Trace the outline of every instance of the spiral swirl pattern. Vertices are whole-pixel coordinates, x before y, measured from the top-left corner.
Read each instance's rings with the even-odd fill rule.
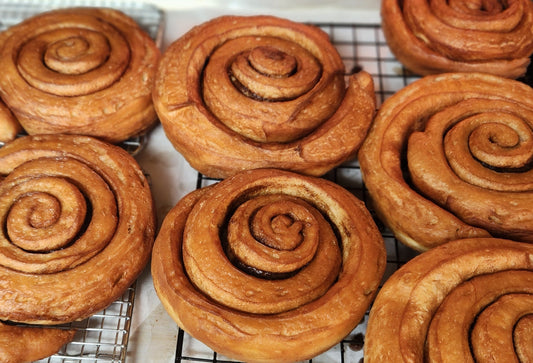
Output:
[[[424,77],[402,90],[385,102],[377,117],[375,126],[359,153],[362,171],[377,211],[401,241],[414,248],[423,250],[451,240],[473,236],[495,236],[533,242],[533,214],[530,207],[533,200],[533,89],[516,81],[484,74],[455,74]],[[417,218],[404,219],[406,214]]]
[[[2,226],[0,237],[0,284],[4,293],[0,295],[0,319],[29,323],[61,323],[84,318],[105,307],[123,293],[132,283],[147,262],[154,237],[154,215],[150,191],[145,178],[135,161],[124,150],[89,137],[60,135],[30,136],[19,138],[0,149],[0,222]],[[135,201],[130,195],[136,195]]]
[[[526,362],[532,359],[530,329],[533,316],[533,247],[529,244],[509,240],[490,238],[473,238],[454,241],[417,256],[393,274],[386,282],[378,294],[371,310],[365,340],[365,362],[419,362],[423,361],[440,362]]]
[[[2,97],[29,134],[58,133],[84,134],[98,137],[111,142],[118,142],[145,131],[157,120],[151,99],[152,85],[160,52],[154,42],[130,17],[116,10],[92,8],[71,8],[42,13],[8,29],[0,37],[3,47],[0,53],[0,66],[4,70],[0,78],[0,90]]]
[[[272,167],[319,175],[354,156],[365,136],[375,111],[374,80],[364,71],[352,76],[346,90],[344,78],[344,64],[326,34],[317,28],[269,16],[243,17],[227,17],[215,18],[195,28],[169,46],[161,60],[154,93],[154,102],[166,134],[177,150],[198,170],[208,176],[224,178],[242,170],[263,167]]]
[[[529,57],[533,52],[533,5],[530,0],[510,0],[505,2],[496,0],[471,1],[457,0],[453,1],[437,0],[430,1],[424,0],[384,0],[381,5],[382,27],[388,44],[395,56],[409,69],[418,74],[424,75],[447,72],[484,72],[509,78],[517,78],[525,74],[530,61]]]
[[[351,194],[331,182],[275,169],[259,169],[240,173],[212,186],[193,192],[181,200],[165,219],[153,250],[152,273],[157,293],[169,313],[182,328],[220,353],[245,361],[286,362],[308,359],[337,343],[359,323],[375,294],[385,267],[385,255],[382,238],[364,205]]]

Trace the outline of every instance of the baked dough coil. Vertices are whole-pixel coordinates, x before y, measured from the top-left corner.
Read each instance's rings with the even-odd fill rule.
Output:
[[[359,153],[362,173],[376,211],[381,218],[393,231],[400,241],[418,250],[424,250],[454,239],[489,235],[533,243],[533,214],[531,208],[533,201],[533,90],[520,82],[486,74],[453,73],[426,77],[413,83],[385,101],[376,118],[375,123]]]
[[[0,99],[0,142],[3,143],[13,140],[22,130],[20,125],[12,113],[4,103]]]
[[[397,270],[385,283],[378,294],[371,309],[365,339],[365,362],[506,362],[527,362],[533,359],[531,347],[531,333],[533,313],[533,248],[531,244],[496,238],[470,238],[451,242],[419,255]]]
[[[17,138],[0,149],[0,225],[0,319],[33,324],[60,324],[83,319],[105,308],[119,297],[133,283],[148,261],[154,240],[155,220],[151,194],[146,178],[133,158],[122,149],[90,137],[63,135],[44,135]]]
[[[12,27],[0,34],[0,67],[3,71],[0,77],[0,92],[5,102],[29,134],[67,133],[89,135],[115,143],[143,133],[157,121],[151,98],[152,87],[160,52],[155,43],[131,18],[118,10],[93,8],[71,8],[50,11],[32,17]]]
[[[350,193],[329,181],[275,169],[256,169],[239,173],[217,184],[194,191],[183,198],[167,215],[155,242],[152,259],[152,274],[156,291],[168,313],[187,332],[221,354],[249,362],[292,362],[311,358],[342,340],[360,321],[376,293],[386,264],[383,240],[369,213],[361,202]]]
[[[492,1],[470,1],[384,0],[381,6],[382,28],[389,47],[399,61],[411,71],[421,75],[449,72],[484,72],[509,78],[517,78],[525,74],[530,61],[529,57],[533,52],[533,5],[530,0]]]
[[[62,346],[73,340],[77,330],[72,329],[32,328],[31,328],[0,323],[0,362],[8,363],[33,362],[50,356],[58,352]]]
[[[344,64],[326,34],[318,28],[268,16],[240,17],[227,16],[217,18],[196,27],[170,45],[162,57],[154,90],[154,103],[167,137],[195,169],[210,177],[224,178],[243,170],[268,167],[291,170],[311,175],[320,175],[354,156],[366,134],[375,112],[375,100],[373,80],[367,72],[361,72],[352,76],[346,89],[344,78]]]

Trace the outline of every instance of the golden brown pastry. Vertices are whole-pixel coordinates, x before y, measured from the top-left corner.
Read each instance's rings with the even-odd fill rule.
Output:
[[[529,313],[528,315],[524,315],[516,324],[514,328],[513,334],[513,338],[515,342],[516,349],[516,353],[520,361],[529,361],[533,360],[533,344],[531,344],[531,337],[533,337],[533,314]]]
[[[383,0],[381,4],[382,28],[389,47],[399,61],[411,71],[421,75],[448,72],[484,72],[509,78],[517,78],[525,74],[530,61],[529,57],[533,52],[533,3],[529,0],[498,1],[494,0],[484,1],[404,0]]]
[[[20,125],[12,113],[3,102],[4,101],[0,100],[0,142],[4,143],[13,140],[22,129]]]
[[[258,169],[239,173],[215,185],[194,191],[182,199],[167,216],[156,239],[152,259],[152,274],[156,290],[166,310],[183,329],[219,353],[248,362],[289,362],[308,359],[326,350],[344,338],[359,323],[375,294],[383,274],[386,261],[383,240],[364,204],[344,189],[326,180],[273,169]]]
[[[418,250],[424,250],[454,239],[489,235],[524,241],[533,242],[533,169],[533,89],[516,81],[486,74],[453,73],[426,77],[411,84],[385,101],[366,140],[359,153],[361,170],[377,213],[403,243]]]
[[[524,355],[531,346],[531,335],[528,335],[527,327],[531,328],[530,318],[533,311],[533,248],[531,244],[495,238],[469,238],[450,242],[417,256],[399,269],[385,282],[372,306],[365,338],[365,362],[495,362],[514,362],[518,353],[529,358],[521,361],[526,362],[533,357]],[[519,328],[517,322],[522,322],[523,327]]]
[[[533,355],[524,356],[531,345],[531,325],[526,331],[523,326],[519,331],[513,328],[520,322],[523,317],[533,317],[533,294],[527,294],[520,292],[503,296],[494,303],[479,315],[471,336],[474,354],[479,357],[478,361],[483,362],[489,362],[495,356],[503,357],[501,361],[515,361],[520,357],[522,362],[532,361]],[[517,346],[515,349],[515,340]]]
[[[533,245],[509,240],[490,238],[473,238],[453,241],[417,256],[399,269],[385,282],[372,306],[365,336],[365,362],[477,362],[518,362],[517,355],[531,353],[530,319],[533,313]],[[532,356],[522,355],[522,362],[530,361]],[[517,322],[526,325],[519,329]]]
[[[365,136],[375,112],[375,100],[373,80],[367,72],[361,72],[350,77],[349,86],[345,87],[344,64],[326,34],[318,28],[268,16],[241,17],[226,16],[217,18],[196,27],[170,45],[162,57],[154,90],[154,103],[166,134],[176,149],[199,171],[207,176],[224,178],[242,170],[266,167],[285,169],[313,175],[320,175],[354,156]]]
[[[135,160],[122,149],[90,137],[64,135],[22,136],[0,148],[0,270],[0,319],[26,323],[57,324],[85,318],[106,307],[120,296],[134,281],[147,263],[154,239],[155,220],[150,189],[145,177]]]
[[[28,19],[0,34],[1,49],[0,54],[0,91],[3,99],[29,134],[61,133],[90,135],[112,142],[119,142],[144,132],[154,124],[156,116],[151,99],[152,86],[160,53],[154,42],[133,20],[123,13],[113,9],[87,8],[71,8],[50,11]]]
[[[67,343],[73,340],[76,330],[72,329],[66,329],[38,328],[8,325],[0,323],[0,361],[4,363],[15,363],[30,362],[45,358],[58,352],[61,347]]]

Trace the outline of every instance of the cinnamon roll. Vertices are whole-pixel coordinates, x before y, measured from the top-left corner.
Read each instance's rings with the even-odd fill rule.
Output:
[[[73,340],[76,331],[72,329],[32,328],[4,324],[0,323],[0,361],[7,363],[31,362],[45,358],[58,352],[62,346]]]
[[[159,57],[159,50],[152,39],[129,17],[118,10],[93,8],[72,8],[55,10],[37,15],[12,27],[0,34],[0,67],[3,71],[0,76],[0,94],[28,134],[64,133],[90,135],[111,142],[119,142],[144,132],[156,122],[156,116],[151,99],[152,86]]]
[[[486,74],[453,73],[426,77],[411,84],[385,101],[359,154],[362,173],[376,211],[381,218],[393,231],[400,241],[418,250],[424,250],[454,239],[478,236],[495,236],[533,243],[533,212],[531,208],[533,201],[533,89],[520,82]]]
[[[345,87],[344,64],[326,34],[318,28],[268,16],[241,17],[226,16],[217,18],[196,27],[170,45],[162,57],[153,94],[156,109],[167,136],[174,146],[195,169],[210,177],[224,178],[243,170],[268,167],[291,170],[311,175],[320,175],[354,156],[365,136],[375,112],[375,100],[373,80],[367,72],[361,72],[350,77],[349,86]]]
[[[526,362],[531,360],[531,332],[533,312],[533,248],[531,244],[496,238],[470,238],[451,242],[421,254],[405,264],[387,280],[374,301],[368,322],[365,341],[365,362],[495,362]]]
[[[530,61],[529,57],[533,52],[533,4],[530,0],[488,1],[449,1],[439,0],[435,1],[421,0],[383,0],[381,6],[382,28],[389,47],[399,61],[411,71],[421,75],[449,72],[484,72],[509,78],[517,78],[525,74]]]
[[[0,149],[0,288],[0,319],[15,322],[47,324],[59,324],[83,319],[106,307],[120,296],[133,283],[148,261],[154,239],[155,221],[150,189],[145,177],[135,160],[123,149],[90,137],[65,135],[43,135],[17,138]]]
[[[16,137],[18,133],[22,131],[20,124],[18,122],[12,113],[0,99],[0,142],[4,143],[12,140]]]
[[[369,213],[361,202],[344,189],[326,180],[275,169],[256,169],[239,173],[214,185],[194,191],[179,201],[166,217],[155,242],[152,259],[152,274],[156,291],[167,311],[183,329],[219,353],[236,359],[254,362],[289,362],[308,359],[326,350],[350,333],[360,321],[377,291],[386,264],[383,240]]]

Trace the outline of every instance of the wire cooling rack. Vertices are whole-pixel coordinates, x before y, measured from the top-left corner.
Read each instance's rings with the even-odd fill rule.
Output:
[[[73,328],[77,331],[73,341],[64,346],[57,354],[42,360],[38,363],[81,362],[93,362],[97,363],[110,362],[125,362],[135,295],[135,284],[124,292],[122,296],[105,309],[82,321],[74,322],[59,328]],[[11,1],[0,1],[0,32],[18,23],[27,18],[42,12],[58,8],[78,6],[108,7],[120,10],[134,19],[154,40],[158,46],[161,46],[164,26],[164,13],[157,8],[141,2],[113,0],[13,0]],[[141,136],[124,141],[119,145],[132,155],[136,155],[144,146],[145,138]]]
[[[97,313],[82,321],[72,323],[63,327],[73,328],[77,330],[73,341],[65,345],[58,353],[39,362],[57,363],[64,362],[125,362],[135,293],[135,285],[126,290],[122,296],[101,312]]]

